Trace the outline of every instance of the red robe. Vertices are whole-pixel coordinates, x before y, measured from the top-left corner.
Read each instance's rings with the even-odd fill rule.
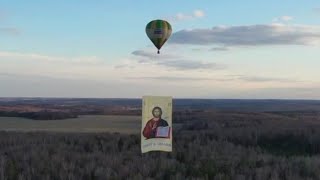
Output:
[[[156,121],[153,119],[152,119],[148,121],[143,131],[143,136],[147,138],[147,139],[152,138],[154,138],[156,133],[156,127],[153,131],[152,128],[155,125],[157,127],[160,121],[158,121],[160,120]]]
[[[156,132],[158,127],[166,127],[170,125],[163,119],[161,117],[159,120],[155,121],[154,119],[150,119],[147,123],[143,131],[143,136],[147,138],[145,139],[156,138]],[[152,130],[152,127],[155,126],[155,129]]]

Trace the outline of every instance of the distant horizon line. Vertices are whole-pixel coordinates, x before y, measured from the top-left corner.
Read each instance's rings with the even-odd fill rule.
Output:
[[[173,95],[172,97],[173,99],[180,100],[280,100],[307,101],[320,101],[320,99],[316,99],[298,98],[198,98],[193,97],[186,98],[188,97],[182,98],[183,97],[177,98],[176,99]],[[36,96],[32,97],[14,96],[10,97],[0,97],[0,99],[108,99],[125,100],[127,99],[138,100],[142,99],[142,95],[140,98],[134,97],[130,98],[130,97],[89,97],[39,97]]]

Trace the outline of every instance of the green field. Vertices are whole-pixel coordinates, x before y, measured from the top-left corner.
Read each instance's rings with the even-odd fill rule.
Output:
[[[99,115],[85,115],[75,119],[55,120],[32,120],[23,118],[9,117],[0,117],[0,130],[9,131],[46,131],[69,132],[110,132],[129,133],[127,134],[135,133],[139,133],[141,128],[141,116],[121,116]]]

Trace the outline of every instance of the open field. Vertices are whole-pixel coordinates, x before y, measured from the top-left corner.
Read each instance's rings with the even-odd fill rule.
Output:
[[[61,120],[32,120],[24,118],[10,117],[0,117],[0,131],[45,131],[68,132],[116,132],[128,134],[135,133],[139,133],[141,128],[141,116],[122,116],[100,115],[83,115],[78,118]]]

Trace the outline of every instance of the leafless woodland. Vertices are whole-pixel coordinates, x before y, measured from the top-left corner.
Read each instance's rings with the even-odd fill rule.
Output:
[[[235,179],[244,180],[257,179],[261,180],[268,179],[285,179],[289,180],[302,179],[320,179],[320,112],[268,112],[251,112],[217,111],[213,112],[185,112],[175,113],[174,118],[180,124],[179,128],[174,129],[173,153],[155,152],[140,154],[140,134],[102,133],[65,133],[43,132],[0,132],[0,179],[6,179],[10,180],[17,179],[43,180],[48,179],[188,179]]]

